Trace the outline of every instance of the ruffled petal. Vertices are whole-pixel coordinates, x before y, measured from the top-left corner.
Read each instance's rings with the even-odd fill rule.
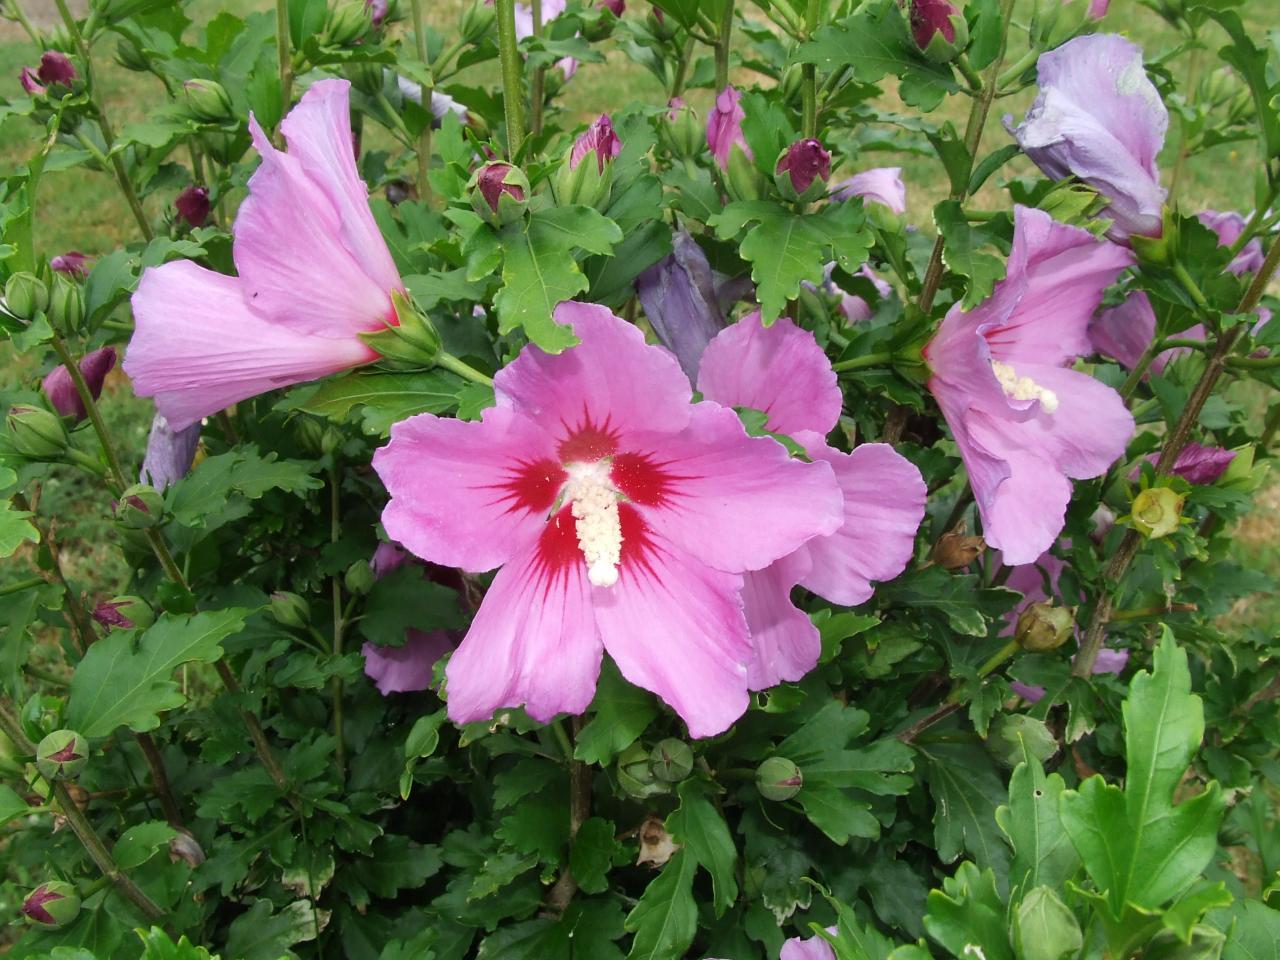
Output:
[[[927,489],[917,467],[885,444],[863,444],[846,454],[823,445],[806,446],[811,457],[831,464],[844,497],[843,525],[832,535],[811,540],[806,547],[812,560],[812,571],[798,582],[832,602],[852,607],[867,600],[873,594],[872,581],[887,581],[899,575],[914,555],[915,536],[924,514]]]
[[[758,310],[717,334],[703,353],[697,387],[708,399],[729,407],[750,407],[768,414],[768,430],[789,435],[805,430],[825,434],[835,427],[841,413],[842,397],[831,363],[811,333],[798,327],[788,318],[779,318],[771,327],[763,327]]]
[[[820,633],[808,616],[791,602],[791,590],[812,569],[807,548],[803,548],[761,570],[743,574],[742,596],[753,652],[748,674],[748,683],[752,690],[766,689],[782,682],[799,680],[816,666],[821,650]]]
[[[843,180],[832,188],[832,199],[846,200],[855,197],[861,197],[864,201],[880,203],[895,213],[901,214],[906,212],[906,188],[901,176],[901,167],[881,167],[868,169]]]
[[[1103,310],[1089,324],[1089,336],[1094,349],[1097,353],[1115,360],[1130,370],[1134,369],[1145,352],[1150,346],[1155,334],[1156,320],[1150,301],[1145,292],[1135,290],[1120,305]]]
[[[579,714],[586,709],[594,695],[603,650],[592,612],[591,588],[577,546],[574,522],[567,508],[546,524],[541,538],[523,549],[497,573],[469,630],[446,668],[446,693],[449,718],[459,723],[487,720],[498,708],[524,706],[528,715],[543,723],[560,713]]]
[[[605,456],[634,432],[648,430],[677,431],[684,427],[690,416],[691,387],[675,358],[663,349],[646,344],[640,330],[598,305],[567,301],[556,307],[555,318],[561,324],[571,324],[581,343],[553,356],[533,346],[526,346],[519,356],[494,377],[498,405],[516,408],[538,421],[561,442],[587,433],[598,437]],[[565,460],[576,458],[571,450]]]
[[[655,693],[683,718],[693,738],[709,737],[722,732],[744,713],[748,704],[748,670],[751,648],[739,593],[743,578],[709,568],[646,525],[634,508],[624,504],[620,510],[623,527],[623,551],[617,584],[593,589],[596,620],[606,649],[629,681]]]
[[[694,405],[690,426],[679,434],[638,436],[634,447],[613,459],[612,481],[643,513],[649,526],[707,565],[730,572],[760,569],[789,554],[811,538],[833,533],[843,521],[842,498],[830,465],[792,459],[783,446],[770,438],[748,436],[734,412],[711,402]]]
[[[392,425],[390,443],[373,454],[373,465],[392,498],[381,515],[386,534],[422,559],[474,572],[492,569],[528,547],[540,537],[565,478],[550,437],[536,422],[511,409],[494,407],[486,410],[480,422],[467,422],[421,414]]]
[[[421,691],[430,688],[434,663],[454,648],[453,638],[445,630],[423,631],[409,629],[406,633],[405,643],[399,647],[386,646],[367,642],[362,645],[361,652],[365,660],[364,672],[373,680],[380,693],[385,696],[392,693]]]
[[[779,960],[836,960],[836,955],[832,946],[820,936],[814,936],[806,939],[797,937],[787,939],[781,949]],[[837,931],[837,927],[829,927],[826,931],[834,936]]]
[[[1024,422],[1011,425],[1011,429],[1023,437],[1023,443],[1034,448],[1040,456],[1052,462],[1066,476],[1077,479],[1091,478],[1102,474],[1122,455],[1135,430],[1134,419],[1117,392],[1112,388],[1083,373],[1066,368],[1025,365],[1026,375],[1057,396],[1058,407],[1053,414],[1044,413]]]
[[[377,355],[357,338],[311,335],[267,321],[249,309],[240,280],[213,272],[189,261],[176,261],[145,271],[132,298],[135,330],[122,367],[132,380],[137,395],[154,397],[158,408],[173,430],[180,430],[239,401],[277,388],[316,379],[372,361]]]

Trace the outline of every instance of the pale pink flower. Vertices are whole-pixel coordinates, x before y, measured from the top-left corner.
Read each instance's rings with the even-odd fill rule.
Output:
[[[733,147],[737,146],[749,160],[753,157],[752,152],[746,142],[741,126],[746,113],[740,105],[741,93],[731,86],[727,86],[718,94],[713,108],[708,115],[707,128],[707,139],[708,145],[717,163],[722,170],[727,169],[730,154]]]
[[[1092,350],[1087,327],[1104,291],[1134,259],[1129,249],[1097,240],[1085,230],[1058,223],[1042,211],[1020,206],[1016,207],[1014,239],[1005,279],[996,285],[993,295],[968,313],[954,305],[923,353],[933,373],[928,383],[954,435],[969,475],[988,544],[1001,550],[1010,564],[1030,563],[1048,549],[1061,530],[1072,491],[1071,480],[1099,476],[1122,454],[1134,430],[1134,420],[1116,391],[1068,365]]]
[[[1196,214],[1197,219],[1216,234],[1221,246],[1230,247],[1241,237],[1247,225],[1246,218],[1234,211],[1219,212],[1209,208]],[[1256,272],[1262,265],[1264,258],[1261,241],[1258,237],[1252,237],[1242,248],[1226,269],[1234,275]]]
[[[281,387],[318,378],[375,360],[378,355],[358,337],[396,323],[391,293],[404,288],[369,208],[367,192],[354,164],[348,105],[349,82],[335,79],[315,83],[281,124],[290,151],[277,152],[254,119],[249,126],[263,162],[252,177],[234,226],[232,246],[238,277],[222,276],[190,261],[177,261],[146,270],[132,299],[136,329],[123,365],[139,395],[150,396],[175,431],[238,401]]]
[[[861,197],[866,201],[880,203],[896,214],[903,214],[906,210],[906,188],[901,176],[901,167],[887,167],[864,170],[832,186],[832,199],[847,200],[853,197]]]
[[[711,401],[691,404],[692,388],[672,354],[645,344],[641,332],[602,307],[566,301],[555,310],[558,323],[571,324],[581,343],[555,356],[530,346],[495,377],[496,404],[476,423],[421,414],[392,426],[390,443],[375,454],[373,464],[392,497],[381,518],[388,534],[421,558],[473,572],[499,568],[469,631],[448,665],[446,692],[450,717],[459,723],[487,719],[499,708],[521,705],[537,721],[584,710],[593,697],[602,654],[606,649],[628,681],[659,694],[685,721],[693,737],[722,732],[746,710],[752,649],[740,595],[743,572],[764,568],[816,536],[830,534],[841,524],[841,494],[829,465],[794,460],[771,438],[749,438],[734,412]]]
[[[751,664],[750,685],[755,690],[799,679],[816,665],[821,649],[819,633],[809,617],[790,602],[791,589],[798,584],[836,604],[850,606],[865,602],[873,593],[872,581],[891,580],[903,570],[913,555],[915,535],[924,513],[926,487],[917,468],[886,444],[861,444],[847,454],[827,445],[826,436],[838,423],[843,399],[831,363],[813,336],[785,317],[764,328],[758,311],[720,332],[703,351],[697,386],[706,398],[728,406],[752,408],[767,413],[766,430],[790,436],[803,446],[812,461],[830,464],[845,498],[841,525],[827,535],[816,537],[763,570],[746,572],[743,594],[755,657]]]
[[[836,960],[836,954],[831,944],[818,935],[808,938],[797,937],[786,939],[780,951],[779,960]],[[834,936],[837,932],[837,926],[827,927],[826,932]]]

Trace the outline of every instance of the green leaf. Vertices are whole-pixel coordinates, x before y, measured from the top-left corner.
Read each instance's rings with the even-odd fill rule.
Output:
[[[881,599],[905,605],[935,616],[956,632],[969,636],[987,637],[989,621],[1007,612],[1019,600],[1019,594],[1004,588],[983,588],[975,575],[958,575],[936,566],[909,571],[895,580],[880,586],[877,592]]]
[[[1274,85],[1270,82],[1267,51],[1258,47],[1254,42],[1250,29],[1246,28],[1238,12],[1231,10],[1216,10],[1206,7],[1206,12],[1220,24],[1232,39],[1232,44],[1219,49],[1219,56],[1238,70],[1248,85],[1259,120],[1268,157],[1280,156],[1280,112],[1274,106],[1275,97],[1280,96],[1280,84]]]
[[[32,513],[13,509],[11,502],[7,500],[0,504],[0,559],[12,556],[24,542],[39,542],[39,532],[31,520]]]
[[[393,423],[419,413],[445,413],[456,409],[463,384],[459,378],[439,369],[411,372],[358,372],[325,381],[297,409],[338,422],[346,421],[352,411],[358,409],[362,418],[362,428],[366,434],[386,437]]]
[[[622,849],[622,845],[615,839],[615,828],[613,822],[599,817],[591,817],[582,824],[572,843],[570,859],[570,867],[574,878],[583,892],[589,894],[601,894],[609,888],[608,875],[615,857]]]
[[[29,808],[25,800],[9,787],[0,785],[0,826],[3,826],[13,820],[26,814]]]
[[[627,960],[680,960],[691,945],[697,930],[697,909],[692,890],[697,861],[684,850],[679,850],[669,860],[658,877],[649,883],[639,901],[626,918],[625,928],[635,934]]]
[[[177,831],[167,823],[160,821],[149,821],[130,827],[120,836],[112,850],[113,859],[121,869],[131,870],[143,864],[152,857],[160,846],[165,845],[177,835]]]
[[[310,902],[302,900],[292,902],[278,912],[273,912],[271,900],[261,899],[255,901],[250,910],[238,917],[231,923],[224,950],[225,954],[238,960],[282,960],[294,944],[314,939],[318,928],[317,917]]]
[[[1013,770],[1008,789],[1008,805],[996,809],[996,821],[1013,846],[1014,853],[1009,874],[1010,888],[1024,890],[1043,885],[1060,890],[1078,868],[1079,858],[1062,825],[1059,813],[1059,798],[1066,787],[1062,777],[1056,773],[1046,775],[1039,760],[1026,750],[1024,761]]]
[[[955,875],[944,879],[943,888],[929,892],[924,924],[931,937],[943,945],[957,958],[982,956],[986,960],[1015,960],[1006,930],[1005,905],[996,888],[995,874],[989,869],[980,872],[973,863],[966,861],[961,864]]]
[[[1083,945],[1083,937],[1077,920],[1053,889],[1047,886],[1037,886],[1030,890],[1018,905],[1015,920],[1015,940],[1019,960],[1059,960],[1068,955],[1074,957]]]
[[[67,724],[87,737],[105,737],[123,724],[140,733],[159,726],[159,713],[182,705],[187,699],[170,678],[176,667],[185,662],[213,662],[222,656],[221,641],[241,630],[249,610],[240,607],[198,614],[188,617],[165,615],[143,633],[135,645],[135,631],[114,631],[92,645],[72,676],[67,711]]]
[[[1008,876],[1009,850],[996,826],[995,811],[1005,796],[1005,790],[989,756],[978,744],[938,742],[916,745],[916,749],[926,760],[926,778],[935,802],[934,835],[938,856],[943,862],[951,863],[967,850],[981,868],[994,868],[997,876],[1003,879]]]
[[[153,927],[147,932],[138,927],[135,931],[143,943],[144,949],[141,960],[218,960],[217,955],[212,955],[202,946],[193,945],[184,934],[176,943],[160,927]]]
[[[1167,626],[1155,651],[1153,673],[1142,671],[1134,676],[1123,710],[1128,771],[1124,789],[1105,783],[1099,774],[1087,779],[1077,791],[1065,791],[1059,800],[1062,822],[1098,892],[1104,895],[1111,917],[1119,923],[1130,908],[1153,912],[1177,897],[1201,876],[1217,849],[1217,832],[1225,804],[1217,783],[1212,781],[1202,793],[1174,805],[1174,795],[1201,742],[1205,728],[1201,698],[1192,693],[1186,652],[1177,646]]]
[[[379,897],[394,897],[399,891],[416,889],[441,870],[443,864],[440,848],[432,844],[420,845],[401,835],[384,835],[374,840],[369,849],[369,856],[360,858],[343,868],[355,880]]]
[[[594,700],[590,708],[591,718],[577,735],[574,754],[576,759],[589,764],[607,766],[616,755],[631,745],[658,715],[658,709],[652,695],[630,684],[622,678],[613,662],[607,659],[603,662]]]
[[[275,489],[296,493],[320,488],[323,482],[313,475],[320,465],[313,461],[279,460],[274,452],[264,455],[259,454],[255,446],[249,444],[237,447],[234,451],[206,458],[171,489],[168,504],[175,520],[184,525],[213,529],[225,522],[229,500],[234,500],[237,494],[251,500],[261,498],[268,490]]]
[[[1280,960],[1280,912],[1254,900],[1244,900],[1236,903],[1228,910],[1215,911],[1209,919],[1228,936],[1221,960]]]
[[[666,819],[666,828],[674,838],[711,876],[713,887],[713,903],[718,917],[736,901],[738,889],[736,880],[737,850],[727,824],[711,799],[713,788],[706,781],[689,779],[682,782],[679,787],[680,807]]]
[[[617,225],[593,209],[582,205],[538,210],[526,219],[506,227],[501,234],[504,257],[502,272],[503,286],[494,299],[499,319],[499,332],[505,334],[521,328],[533,343],[550,353],[557,353],[578,342],[570,327],[554,322],[553,314],[556,306],[587,289],[590,282],[579,266],[573,251],[578,249],[597,254],[607,254],[623,237]]]
[[[371,589],[366,600],[365,613],[359,623],[361,633],[368,641],[379,645],[397,647],[404,645],[406,629],[423,631],[461,629],[465,622],[459,605],[457,591],[429,580],[423,567],[411,562],[378,579]]]
[[[981,249],[990,245],[1006,256],[1010,248],[1008,237],[1011,222],[1007,214],[1000,214],[990,221],[979,224],[970,224],[959,201],[945,200],[935,206],[934,213],[935,223],[944,240],[943,259],[948,268],[969,280],[962,302],[964,309],[971,309],[990,296],[997,281],[1005,276],[1005,257]]]

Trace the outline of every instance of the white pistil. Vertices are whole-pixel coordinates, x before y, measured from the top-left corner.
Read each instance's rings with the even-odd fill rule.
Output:
[[[1046,413],[1052,414],[1057,410],[1059,403],[1056,393],[1037,384],[1032,378],[1018,375],[1012,365],[998,360],[991,360],[991,367],[1005,394],[1013,399],[1022,401],[1038,400]]]
[[[588,578],[593,585],[607,587],[617,583],[622,540],[617,492],[609,481],[610,464],[604,460],[591,463],[575,463],[565,466],[570,478],[564,490],[564,497],[570,502],[572,514],[575,518],[578,543],[588,567]]]

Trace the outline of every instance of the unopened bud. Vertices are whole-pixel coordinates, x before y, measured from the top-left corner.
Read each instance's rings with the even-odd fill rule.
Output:
[[[766,799],[773,801],[785,801],[797,795],[803,787],[803,775],[798,766],[788,758],[775,756],[765,760],[756,769],[756,785],[761,795]]]
[[[22,456],[37,460],[59,459],[66,451],[69,441],[65,426],[58,415],[46,409],[22,405],[18,405],[11,408],[7,417],[7,427],[15,450]]]
[[[1142,491],[1134,498],[1131,508],[1131,522],[1138,532],[1149,539],[1158,539],[1169,535],[1177,531],[1181,523],[1181,511],[1186,498],[1169,487],[1153,487]]]
[[[162,522],[164,511],[163,496],[154,488],[145,484],[135,484],[124,491],[115,505],[114,512],[115,521],[125,529],[142,530],[157,526]]]
[[[979,558],[984,552],[986,548],[985,540],[980,536],[969,535],[958,531],[951,531],[942,536],[932,550],[931,559],[946,570],[955,570],[965,568]]]
[[[729,147],[723,182],[729,197],[736,201],[751,201],[760,199],[764,192],[766,183],[748,153],[735,143]]]
[[[78,917],[81,907],[81,899],[76,889],[72,884],[61,881],[51,881],[42,884],[30,892],[24,899],[21,910],[25,921],[32,926],[48,930],[56,930],[69,924]]]
[[[42,739],[36,749],[36,765],[40,775],[49,781],[69,780],[78,777],[87,764],[89,753],[88,743],[81,735],[71,730],[64,729],[54,731]]]
[[[956,57],[968,44],[968,31],[966,19],[948,0],[910,0],[909,18],[912,35],[917,45],[926,58],[935,62],[948,62]]]
[[[26,272],[17,272],[10,276],[5,285],[5,302],[7,310],[16,317],[23,320],[30,320],[47,311],[49,304],[49,292],[45,283],[32,273]]]
[[[646,25],[656,38],[663,40],[671,40],[677,35],[678,26],[666,18],[661,9],[653,5],[646,16]]]
[[[225,88],[215,81],[206,79],[191,79],[183,83],[183,97],[186,108],[191,117],[199,121],[217,123],[232,119],[234,115],[232,102]]]
[[[683,780],[692,772],[694,761],[693,753],[688,744],[678,738],[666,738],[658,743],[650,753],[650,767],[653,774],[657,779],[671,783]]]
[[[197,228],[202,226],[207,222],[211,208],[209,193],[206,188],[192,185],[186,188],[175,199],[174,205],[178,218],[192,228]]]
[[[659,135],[664,146],[677,158],[694,158],[701,153],[705,139],[704,129],[698,118],[697,113],[678,96],[669,100],[668,111],[659,126]]]
[[[527,210],[531,188],[528,179],[521,169],[501,161],[495,161],[484,164],[476,171],[468,188],[473,209],[490,224],[500,227],[522,218]]]
[[[795,142],[783,151],[776,162],[774,174],[775,184],[786,200],[805,202],[816,198],[824,192],[831,168],[831,155],[817,139],[807,138]]]
[[[84,300],[80,284],[61,274],[57,274],[54,278],[48,314],[49,319],[56,330],[66,333],[77,331],[84,317]]]
[[[53,257],[50,261],[50,266],[52,270],[72,278],[82,280],[86,278],[89,272],[89,257],[82,252],[73,250]]]
[[[115,59],[117,63],[126,69],[135,72],[147,72],[152,68],[147,56],[134,40],[130,38],[122,38],[117,43],[115,51]]]
[[[1071,636],[1074,626],[1074,610],[1064,607],[1056,606],[1048,602],[1040,601],[1029,604],[1018,617],[1015,632],[1015,640],[1023,650],[1036,653],[1051,651],[1061,646]]]
[[[373,24],[371,14],[364,0],[346,0],[330,10],[324,33],[324,43],[331,46],[342,47],[353,44],[369,32]]]
[[[555,194],[557,205],[564,206],[580,204],[600,209],[607,208],[611,190],[613,161],[620,153],[622,144],[613,129],[610,117],[606,114],[600,116],[575,142],[567,152],[555,180]]]
[[[93,619],[108,629],[129,629],[136,628],[145,629],[154,623],[154,612],[146,601],[136,596],[123,595],[98,603],[92,612]]]
[[[349,566],[344,576],[344,582],[347,589],[352,594],[361,596],[367,594],[372,587],[375,579],[374,573],[369,563],[362,560],[356,560]]]
[[[206,855],[201,846],[192,835],[184,830],[180,830],[169,840],[169,855],[172,863],[184,862],[193,869],[200,866],[206,859]]]
[[[310,621],[310,613],[309,606],[303,598],[295,593],[284,591],[277,591],[271,594],[269,605],[271,615],[281,625],[298,628],[305,627]]]
[[[495,8],[492,2],[487,3],[483,0],[477,0],[464,11],[460,21],[459,28],[460,38],[465,42],[471,44],[477,43],[484,39],[492,30],[495,18]]]
[[[643,800],[669,791],[668,784],[654,777],[650,762],[650,754],[640,743],[634,743],[617,758],[616,768],[619,785],[626,794],[634,799]]]

